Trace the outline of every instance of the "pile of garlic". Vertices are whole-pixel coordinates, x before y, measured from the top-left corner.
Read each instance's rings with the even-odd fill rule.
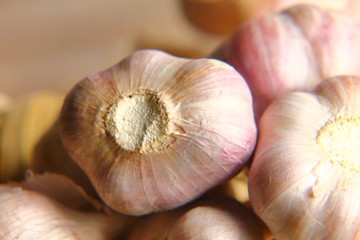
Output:
[[[107,69],[88,75],[64,95],[54,92],[40,91],[17,102],[6,101],[6,107],[1,106],[0,177],[0,239],[125,239],[130,240],[173,239],[356,239],[360,238],[360,207],[356,195],[360,171],[359,159],[360,155],[360,59],[356,54],[360,49],[360,25],[348,13],[320,8],[308,5],[297,5],[278,13],[262,13],[260,17],[239,25],[237,30],[207,58],[184,58],[153,49],[138,50]]]

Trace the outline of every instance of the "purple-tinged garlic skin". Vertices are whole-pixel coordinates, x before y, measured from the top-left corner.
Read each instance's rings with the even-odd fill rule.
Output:
[[[353,17],[343,12],[326,10],[307,5],[297,5],[278,13],[270,15],[250,21],[243,25],[221,46],[211,56],[225,61],[239,71],[248,83],[253,95],[256,120],[258,119],[271,101],[284,94],[293,91],[311,91],[325,78],[337,75],[360,75],[360,25]]]
[[[294,92],[283,96],[271,103],[262,116],[259,123],[259,138],[253,161],[249,173],[249,193],[251,203],[256,214],[266,223],[276,239],[360,239],[360,205],[359,201],[360,167],[359,161],[360,151],[360,77],[354,76],[339,76],[323,80],[314,92]]]
[[[264,223],[255,215],[253,211],[241,203],[231,198],[225,197],[216,197],[214,198],[206,198],[181,207],[174,210],[158,213],[145,217],[130,229],[129,233],[126,240],[218,240],[224,240],[228,239],[241,240],[268,240],[272,239],[272,235],[269,231]]]
[[[84,239],[91,240],[109,240],[116,239],[123,234],[124,230],[134,220],[127,216],[114,213],[110,211],[105,212],[106,208],[94,199],[86,195],[85,191],[65,176],[54,174],[46,174],[42,175],[31,175],[24,182],[18,183],[0,184],[0,239],[5,240],[72,240]]]
[[[237,174],[249,160],[255,145],[257,132],[252,107],[252,98],[249,89],[241,75],[228,64],[214,59],[189,59],[176,57],[157,50],[139,50],[112,67],[101,72],[93,74],[78,83],[66,97],[60,118],[61,136],[65,147],[69,153],[89,177],[101,198],[113,209],[126,214],[139,215],[175,208],[196,198],[209,189]]]

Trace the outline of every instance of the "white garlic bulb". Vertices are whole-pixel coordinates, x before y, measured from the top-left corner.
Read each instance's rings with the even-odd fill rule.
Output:
[[[360,78],[353,76],[339,76],[324,80],[313,93],[297,92],[291,93],[273,102],[266,110],[260,120],[259,127],[259,139],[253,162],[249,172],[249,188],[250,200],[255,212],[268,226],[277,239],[360,239],[360,205],[359,201],[360,191],[360,83]]]
[[[360,75],[360,24],[347,13],[339,11],[332,11],[310,5],[297,5],[278,13],[270,14],[248,22],[240,27],[212,56],[225,61],[236,68],[246,80],[252,92],[256,119],[259,119],[263,111],[273,100],[282,95],[294,91],[313,91],[322,79],[337,75]]]
[[[106,70],[89,76],[77,84],[66,97],[60,118],[61,134],[64,145],[69,153],[89,177],[100,196],[112,208],[122,213],[138,215],[174,208],[191,201],[206,191],[240,172],[252,154],[256,140],[256,127],[254,119],[250,91],[243,78],[229,64],[213,59],[189,59],[176,57],[157,50],[143,50],[135,52],[114,66]]]
[[[30,176],[24,183],[0,184],[0,239],[5,240],[61,240],[65,239],[72,240],[84,239],[91,240],[108,240],[115,239],[121,235],[125,228],[133,221],[129,217],[118,214],[108,212],[100,211],[101,203],[87,196],[83,190],[67,178],[61,175],[49,174],[38,176]]]

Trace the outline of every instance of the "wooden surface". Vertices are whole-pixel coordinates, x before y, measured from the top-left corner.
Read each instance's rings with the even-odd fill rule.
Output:
[[[13,97],[42,89],[52,89],[66,92],[77,82],[88,74],[109,67],[136,49],[143,48],[156,48],[198,56],[207,55],[223,40],[201,32],[193,27],[184,17],[179,4],[177,0],[65,0],[60,1],[48,0],[1,0],[0,5],[0,91]]]

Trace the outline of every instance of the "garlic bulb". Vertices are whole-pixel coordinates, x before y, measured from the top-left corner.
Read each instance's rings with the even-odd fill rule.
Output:
[[[359,201],[360,167],[359,162],[360,150],[360,78],[353,76],[339,76],[324,80],[313,93],[297,92],[291,93],[276,100],[267,108],[259,122],[259,138],[253,161],[249,173],[249,188],[250,200],[255,212],[268,226],[277,239],[360,239],[360,206]]]
[[[342,12],[334,11],[328,11],[308,5],[299,5],[282,12],[251,21],[239,28],[237,32],[232,35],[231,39],[218,48],[212,56],[227,62],[240,72],[247,82],[253,94],[255,113],[257,120],[268,104],[279,96],[292,91],[311,91],[325,78],[337,75],[360,75],[360,57],[356,54],[360,52],[360,25],[350,16]]]
[[[206,32],[218,35],[227,35],[231,34],[240,26],[248,21],[265,15],[274,12],[278,12],[298,4],[310,4],[324,9],[347,10],[353,12],[354,16],[358,15],[359,7],[357,5],[357,0],[333,0],[329,1],[317,0],[239,0],[180,0],[181,4],[182,10],[187,18],[193,25]]]
[[[273,238],[265,225],[251,210],[235,200],[230,198],[209,198],[184,206],[175,210],[154,214],[143,219],[133,226],[125,240],[147,240],[151,239],[164,240],[218,240],[222,239],[255,240],[269,240]]]
[[[142,50],[135,52],[114,66],[104,71],[93,74],[78,83],[66,97],[60,118],[62,140],[68,152],[87,174],[101,197],[111,208],[124,213],[138,215],[174,208],[194,199],[206,191],[240,172],[252,153],[256,140],[256,126],[254,120],[250,91],[242,77],[230,65],[214,59],[188,59],[175,57],[158,50]]]
[[[72,182],[61,175],[48,174],[41,176],[31,176],[25,183],[0,184],[0,238],[4,240],[42,240],[83,239],[94,240],[117,239],[123,232],[130,222],[129,217],[113,213],[106,214],[96,209],[100,203],[93,205],[95,201],[85,197],[84,192]]]

